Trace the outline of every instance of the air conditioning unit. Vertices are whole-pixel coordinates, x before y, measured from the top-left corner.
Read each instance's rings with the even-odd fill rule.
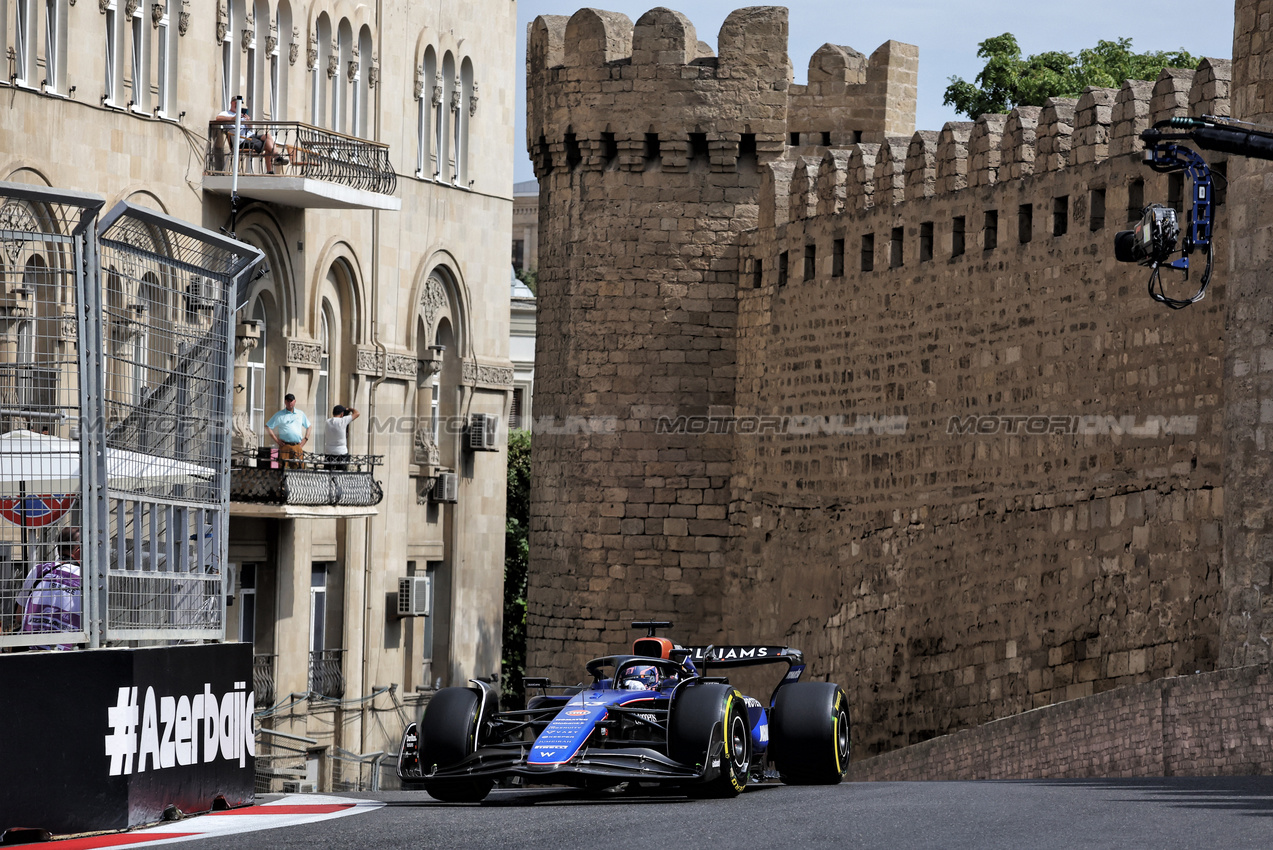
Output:
[[[399,617],[428,616],[431,608],[430,589],[430,579],[426,576],[399,577],[398,586],[398,600],[397,613]]]
[[[499,421],[498,416],[491,414],[472,414],[467,432],[467,448],[471,451],[498,451],[499,447],[496,441]]]
[[[453,503],[458,501],[458,475],[454,472],[442,472],[438,475],[431,494],[432,501]]]

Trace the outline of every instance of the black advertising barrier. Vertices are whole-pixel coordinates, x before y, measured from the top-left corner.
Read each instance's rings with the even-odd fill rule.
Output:
[[[252,644],[235,643],[153,648],[0,654],[0,762],[7,776],[0,784],[0,832],[13,827],[43,828],[55,834],[120,829],[158,820],[169,804],[187,813],[209,811],[220,797],[230,806],[249,805],[254,799]]]

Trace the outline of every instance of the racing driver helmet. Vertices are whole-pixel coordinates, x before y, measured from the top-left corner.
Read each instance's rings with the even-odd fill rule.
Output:
[[[621,688],[629,690],[651,690],[656,688],[658,681],[658,673],[656,667],[649,665],[631,667],[624,671]]]

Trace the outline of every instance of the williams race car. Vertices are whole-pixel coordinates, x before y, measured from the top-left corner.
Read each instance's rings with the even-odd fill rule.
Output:
[[[433,798],[448,802],[478,802],[487,796],[497,780],[520,777],[520,784],[566,785],[595,790],[631,783],[672,788],[697,797],[733,797],[749,783],[775,777],[789,784],[839,784],[849,763],[850,734],[847,696],[836,683],[798,681],[806,668],[799,650],[773,646],[680,647],[655,632],[672,626],[666,622],[636,622],[632,627],[647,629],[647,635],[634,641],[631,653],[597,658],[587,663],[590,686],[551,686],[547,679],[526,678],[527,691],[538,691],[523,710],[500,711],[498,688],[481,680],[470,680],[473,687],[441,688],[428,704],[419,723],[406,727],[396,770],[405,787],[423,787]],[[730,668],[762,664],[787,665],[766,706],[732,687],[726,678],[707,675],[709,668]]]

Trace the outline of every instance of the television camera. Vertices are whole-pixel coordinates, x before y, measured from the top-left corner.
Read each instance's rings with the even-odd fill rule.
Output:
[[[1191,180],[1191,200],[1185,224],[1182,229],[1176,209],[1158,204],[1151,204],[1143,210],[1141,220],[1130,230],[1117,232],[1114,239],[1115,257],[1120,262],[1133,262],[1151,268],[1147,291],[1153,299],[1173,309],[1179,309],[1202,300],[1211,279],[1214,256],[1212,237],[1213,201],[1211,170],[1200,153],[1175,142],[1188,141],[1202,149],[1264,159],[1273,159],[1273,131],[1232,119],[1204,115],[1200,118],[1174,118],[1159,122],[1140,134],[1145,147],[1145,164],[1158,173],[1185,171]],[[1188,281],[1191,257],[1196,251],[1205,253],[1205,263],[1196,292],[1189,298],[1175,298],[1168,295],[1162,281],[1161,270],[1165,268],[1181,271]],[[1172,259],[1179,249],[1180,257]]]

